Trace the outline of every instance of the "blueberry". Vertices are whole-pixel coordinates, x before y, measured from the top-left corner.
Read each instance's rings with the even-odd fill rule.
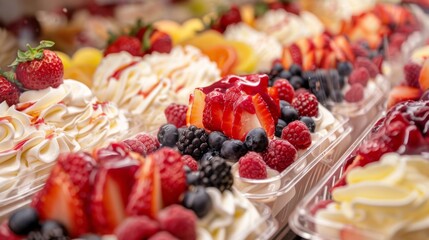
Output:
[[[222,144],[221,153],[220,151],[221,156],[227,160],[234,162],[238,161],[240,157],[241,157],[247,153],[247,150],[244,143],[238,140],[227,140]]]
[[[288,124],[294,121],[299,119],[299,115],[297,111],[297,110],[292,107],[286,107],[281,109],[281,119],[283,120]]]
[[[159,142],[164,146],[173,147],[175,146],[178,139],[179,133],[178,135],[178,130],[175,125],[171,124],[164,124],[164,125],[160,127],[157,137]]]
[[[57,221],[53,220],[48,220],[43,223],[41,227],[41,233],[48,239],[61,239],[67,236],[68,236],[68,234],[66,228],[62,224]]]
[[[301,76],[302,72],[302,70],[301,66],[300,66],[296,64],[292,64],[289,69],[290,73],[294,76]]]
[[[301,77],[297,76],[293,76],[290,80],[290,84],[293,86],[294,90],[296,90],[303,87],[304,83],[303,79]]]
[[[291,106],[290,103],[284,100],[280,100],[280,109],[284,108],[285,107],[290,107]]]
[[[338,77],[338,84],[339,88],[337,89],[343,89],[345,85],[346,81],[344,77],[340,77],[339,79]]]
[[[193,191],[189,191],[185,193],[184,198],[182,203],[184,207],[190,209],[200,218],[202,218],[208,214],[212,208],[213,205],[212,200],[210,196],[206,191],[204,187],[200,186],[196,187]]]
[[[80,236],[79,239],[86,240],[99,240],[103,239],[99,236],[98,235],[89,233],[90,234],[85,234]]]
[[[39,216],[37,212],[34,208],[29,207],[18,210],[11,215],[8,222],[8,225],[11,231],[17,235],[26,235],[30,233],[32,231],[38,228],[39,228]]]
[[[340,62],[337,66],[337,68],[339,75],[345,77],[345,76],[349,76],[353,69],[352,64],[350,62],[346,61],[342,62]]]
[[[306,124],[307,127],[312,134],[313,132],[314,134],[315,130],[316,125],[314,121],[311,117],[304,116],[300,118],[300,121]]]
[[[200,172],[196,171],[197,172],[191,172],[186,174],[186,179],[187,183],[190,187],[190,185],[196,186],[199,185],[200,181],[199,182],[200,176]]]
[[[332,102],[333,101],[339,103],[341,103],[343,100],[343,93],[339,90],[335,90],[331,95]]]
[[[280,72],[279,77],[285,79],[289,80],[289,78],[290,80],[292,76],[291,72],[287,71],[288,70],[284,70]]]
[[[277,75],[283,71],[283,69],[284,69],[282,64],[280,63],[275,63],[270,72],[271,75]]]
[[[264,129],[262,128],[255,128],[248,132],[245,139],[245,145],[248,150],[257,152],[261,152],[265,151],[268,145],[268,138],[266,133]]]
[[[286,125],[286,122],[281,119],[278,119],[278,122],[276,126],[275,136],[280,138],[282,133],[283,128],[286,127],[287,123]]]
[[[208,143],[211,148],[215,150],[220,150],[224,141],[228,140],[228,136],[227,138],[222,132],[215,131],[211,133],[210,132],[208,139]]]

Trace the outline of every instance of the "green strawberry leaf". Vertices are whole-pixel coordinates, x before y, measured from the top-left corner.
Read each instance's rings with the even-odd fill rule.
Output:
[[[36,59],[39,60],[43,58],[43,51],[45,48],[49,48],[53,46],[54,46],[55,43],[51,41],[43,40],[39,44],[36,48],[32,48],[28,43],[27,46],[28,50],[24,51],[18,50],[17,54],[17,58],[14,61],[9,67],[11,67],[14,69],[21,63],[32,61]]]
[[[149,24],[144,34],[142,41],[142,52],[145,52],[150,49],[151,45],[150,38],[152,34],[154,31],[153,25]]]

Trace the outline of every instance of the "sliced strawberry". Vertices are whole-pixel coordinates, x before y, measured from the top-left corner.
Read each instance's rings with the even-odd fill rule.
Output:
[[[52,171],[40,196],[39,200],[33,204],[39,214],[41,220],[56,220],[60,222],[65,226],[72,237],[76,237],[82,234],[89,232],[89,225],[88,216],[86,215],[84,201],[81,199],[75,186],[68,175],[63,171],[59,165],[56,165]]]
[[[325,50],[321,49],[318,49],[314,51],[315,58],[315,62],[316,66],[320,66],[322,62]]]
[[[94,186],[91,198],[90,207],[91,218],[93,226],[97,233],[106,234],[111,234],[115,229],[126,217],[125,209],[135,180],[134,176],[138,168],[138,163],[134,161],[129,161],[125,160],[121,162],[109,162],[101,165],[95,178],[94,182]]]
[[[234,104],[242,94],[240,90],[236,87],[232,87],[227,90],[225,94],[225,106],[223,116],[222,125],[222,129],[224,133],[228,136],[232,136],[233,123],[234,119],[234,113],[235,115],[234,108]]]
[[[421,90],[425,91],[429,89],[429,59],[426,59],[422,67],[419,77],[419,82]]]
[[[289,69],[292,64],[293,64],[293,60],[291,54],[288,47],[284,47],[282,52],[281,63],[284,69]]]
[[[407,86],[395,86],[391,91],[389,95],[387,103],[387,107],[390,108],[397,104],[398,103],[403,102],[409,100],[418,100],[420,97],[421,93],[420,89]]]
[[[336,57],[340,62],[348,60],[347,59],[345,55],[341,49],[337,44],[335,41],[331,41],[330,44],[331,49],[332,49],[336,56]]]
[[[248,132],[255,128],[262,127],[256,114],[255,106],[254,106],[252,101],[252,97],[247,95],[243,95],[235,102],[233,112],[234,117],[232,131],[230,136],[235,139],[244,140]]]
[[[306,53],[303,58],[303,69],[307,71],[311,71],[316,69],[317,68],[316,64],[315,53],[314,51],[309,51],[311,52]]]
[[[337,36],[334,40],[339,47],[343,52],[347,59],[352,62],[354,61],[355,57],[350,45],[349,41],[347,40],[345,36]]]
[[[213,131],[221,131],[222,129],[222,122],[224,107],[225,100],[224,97],[224,93],[219,92],[217,91],[213,91],[206,96],[205,101],[205,107],[203,113],[203,124],[206,129]]]
[[[323,56],[322,63],[321,61],[320,67],[324,69],[329,69],[336,68],[336,56],[334,52],[330,51],[325,51],[325,55]]]
[[[310,51],[315,49],[316,48],[314,43],[311,40],[307,39],[301,39],[296,42],[297,46],[301,49],[301,53],[304,54]]]
[[[153,158],[148,157],[141,161],[143,161],[142,165],[139,170],[136,176],[137,176],[136,182],[132,186],[132,190],[126,209],[127,214],[133,216],[145,215],[154,219],[155,219],[159,211],[162,207],[161,188],[160,174],[159,169]]]
[[[257,94],[252,97],[253,104],[255,108],[256,112],[256,114],[260,123],[265,130],[269,138],[273,138],[274,136],[276,121],[273,117],[270,111],[268,106],[260,94]]]
[[[152,33],[152,34],[150,38],[150,47],[148,51],[148,53],[157,52],[164,53],[168,53],[171,51],[172,47],[173,46],[171,36],[163,32],[156,30]]]
[[[329,50],[330,48],[330,39],[328,35],[324,34],[321,34],[313,38],[312,42],[314,43],[315,48],[322,50]]]
[[[192,98],[191,96],[191,101],[187,114],[187,124],[189,125],[193,125],[199,128],[203,128],[204,127],[203,122],[203,113],[205,106],[205,102],[206,94],[202,91],[199,89],[195,89]]]
[[[288,50],[289,50],[292,61],[292,62],[301,66],[302,66],[303,62],[303,59],[301,50],[298,45],[294,43],[290,46],[289,46]]]

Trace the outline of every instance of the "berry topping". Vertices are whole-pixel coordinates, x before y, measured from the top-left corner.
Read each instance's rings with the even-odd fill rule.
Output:
[[[188,108],[188,106],[179,104],[172,103],[165,109],[164,113],[166,117],[168,123],[175,125],[178,128],[182,127],[186,125],[186,115]]]
[[[405,80],[408,85],[409,86],[413,87],[418,88],[420,87],[419,80],[419,75],[422,68],[419,64],[413,62],[409,62],[404,66],[404,70]]]
[[[351,85],[359,83],[360,84],[365,87],[367,84],[370,78],[370,76],[368,70],[365,68],[361,67],[353,70],[348,79],[349,84]]]
[[[153,152],[159,148],[160,146],[160,144],[156,137],[150,134],[146,133],[141,133],[143,134],[138,134],[135,138],[144,144],[147,152],[146,154],[149,154]]]
[[[263,154],[263,158],[269,167],[278,171],[281,172],[284,170],[294,162],[297,155],[297,151],[292,144],[285,140],[272,140],[269,144],[267,151]]]
[[[353,103],[358,102],[364,99],[364,88],[361,84],[357,83],[352,85],[351,86],[346,93],[345,92],[344,99],[347,101]]]
[[[299,119],[299,115],[297,110],[291,106],[286,106],[281,109],[281,119],[287,124],[294,121]]]
[[[38,213],[34,208],[28,207],[29,208],[24,208],[16,211],[10,216],[8,224],[9,229],[15,234],[18,235],[26,235],[30,233],[32,231],[39,228],[39,217]]]
[[[190,127],[181,132],[178,139],[177,146],[180,152],[185,155],[190,155],[197,160],[201,159],[202,156],[209,150],[208,141],[208,134],[204,129],[195,127],[191,125]]]
[[[223,33],[229,25],[235,24],[241,22],[242,20],[239,8],[234,5],[230,7],[232,8],[226,9],[220,9],[219,14],[218,12],[219,17],[216,21],[212,26],[212,29],[216,30]]]
[[[301,76],[302,74],[302,69],[300,65],[296,64],[292,64],[289,69],[290,73],[295,76]]]
[[[297,149],[304,149],[308,148],[311,144],[311,135],[309,130],[305,124],[303,122],[299,121],[295,121],[289,124],[283,129],[281,138],[286,140],[290,143]]]
[[[187,209],[179,205],[173,205],[164,209],[159,213],[158,220],[162,229],[170,233],[180,239],[196,240],[196,224],[197,218],[193,212],[193,211]]]
[[[209,147],[214,150],[219,151],[220,151],[221,148],[223,143],[224,142],[229,139],[221,132],[215,131],[209,134],[208,141]]]
[[[294,97],[294,89],[290,83],[285,79],[277,79],[274,84],[274,88],[276,88],[278,92],[278,97],[279,95],[280,100],[284,100],[290,103],[291,103]]]
[[[276,124],[276,129],[275,136],[279,138],[281,137],[282,131],[285,126],[286,128],[287,123],[286,125],[286,122],[281,119],[279,119],[277,125]]]
[[[378,68],[370,59],[362,57],[358,57],[355,62],[354,65],[355,68],[359,68],[362,67],[367,69],[369,74],[371,78],[375,78],[379,72]]]
[[[200,177],[200,181],[203,186],[210,187],[217,187],[222,193],[226,190],[231,190],[233,183],[233,177],[231,171],[231,166],[222,158],[218,157],[214,157],[209,161],[205,161],[201,163]]]
[[[147,239],[155,234],[160,231],[160,227],[158,223],[151,219],[146,216],[139,216],[135,217],[131,217],[124,220],[115,230],[115,234],[118,240],[136,240]]]
[[[300,116],[318,117],[318,102],[316,96],[310,93],[303,93],[299,95],[293,100],[292,105],[298,112]]]
[[[244,178],[255,179],[263,179],[267,178],[267,173],[266,164],[263,160],[262,156],[259,154],[255,152],[250,152],[240,158],[239,163],[239,173],[240,177]]]
[[[176,126],[172,124],[165,124],[161,126],[157,135],[158,141],[164,146],[170,147],[174,147],[176,144],[178,140],[179,136],[178,130]]]
[[[420,70],[419,81],[420,87],[422,91],[425,91],[429,89],[429,59],[426,59],[424,63],[423,64],[421,72]]]
[[[239,160],[239,158],[247,153],[247,150],[245,144],[239,140],[226,140],[222,145],[221,151],[220,152],[221,156],[228,160],[228,161],[235,162]]]
[[[4,101],[10,106],[11,106],[18,103],[19,101],[20,92],[17,86],[9,81],[3,76],[0,75],[0,103]]]
[[[362,45],[358,43],[354,43],[350,45],[351,49],[353,53],[356,57],[365,57],[365,58],[369,56],[369,52],[367,48],[366,48]]]
[[[39,46],[35,48],[27,45],[28,49],[26,52],[18,51],[18,57],[10,66],[15,68],[16,77],[24,89],[39,90],[51,87],[55,88],[59,86],[63,83],[63,77],[64,71],[62,62],[55,52],[45,49],[53,46],[55,43],[48,41],[41,41]]]
[[[340,62],[337,66],[337,70],[340,76],[345,77],[350,75],[353,69],[353,67],[351,63],[346,61],[344,62]]]
[[[198,164],[194,158],[192,156],[188,155],[183,155],[181,158],[181,159],[185,165],[189,167],[191,170],[192,171],[197,171],[198,169]]]
[[[60,222],[52,220],[48,220],[44,222],[43,223],[40,231],[44,239],[62,239],[64,240],[69,239],[68,236],[67,230],[66,229]]]
[[[129,147],[129,150],[140,154],[145,156],[147,151],[145,145],[143,143],[136,139],[127,139],[123,141],[124,144]]]
[[[300,120],[302,122],[305,124],[310,132],[313,133],[315,132],[316,125],[314,119],[310,117],[304,116],[305,117],[301,117]]]
[[[107,47],[104,52],[104,56],[106,56],[113,53],[118,53],[122,51],[125,51],[134,56],[142,56],[141,49],[141,42],[138,38],[131,36],[120,36],[110,44]]]
[[[294,76],[290,78],[290,83],[293,87],[295,91],[296,90],[304,87],[304,81],[302,77],[298,76]],[[296,93],[295,95],[297,95]]]
[[[183,201],[183,206],[186,208],[190,209],[200,218],[202,218],[207,215],[212,208],[213,203],[211,198],[209,194],[206,192],[205,188],[201,186],[197,186],[197,187],[185,193]]]
[[[252,130],[246,135],[245,143],[244,141],[244,143],[247,149],[251,151],[260,152],[261,152],[265,151],[268,145],[268,138],[266,133],[264,129],[262,128],[256,128]]]

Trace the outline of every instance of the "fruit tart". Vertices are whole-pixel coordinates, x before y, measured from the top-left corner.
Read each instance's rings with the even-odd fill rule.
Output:
[[[1,226],[0,236],[4,239],[68,239],[72,238],[87,239],[125,239],[129,240],[148,239],[245,239],[250,232],[267,229],[267,223],[261,222],[261,218],[266,219],[250,202],[232,189],[233,178],[226,160],[218,157],[209,161],[197,163],[190,155],[183,156],[175,150],[166,146],[161,148],[157,138],[144,132],[134,137],[95,151],[91,154],[82,152],[61,154],[48,179],[44,188],[34,196],[31,205],[16,211]]]

